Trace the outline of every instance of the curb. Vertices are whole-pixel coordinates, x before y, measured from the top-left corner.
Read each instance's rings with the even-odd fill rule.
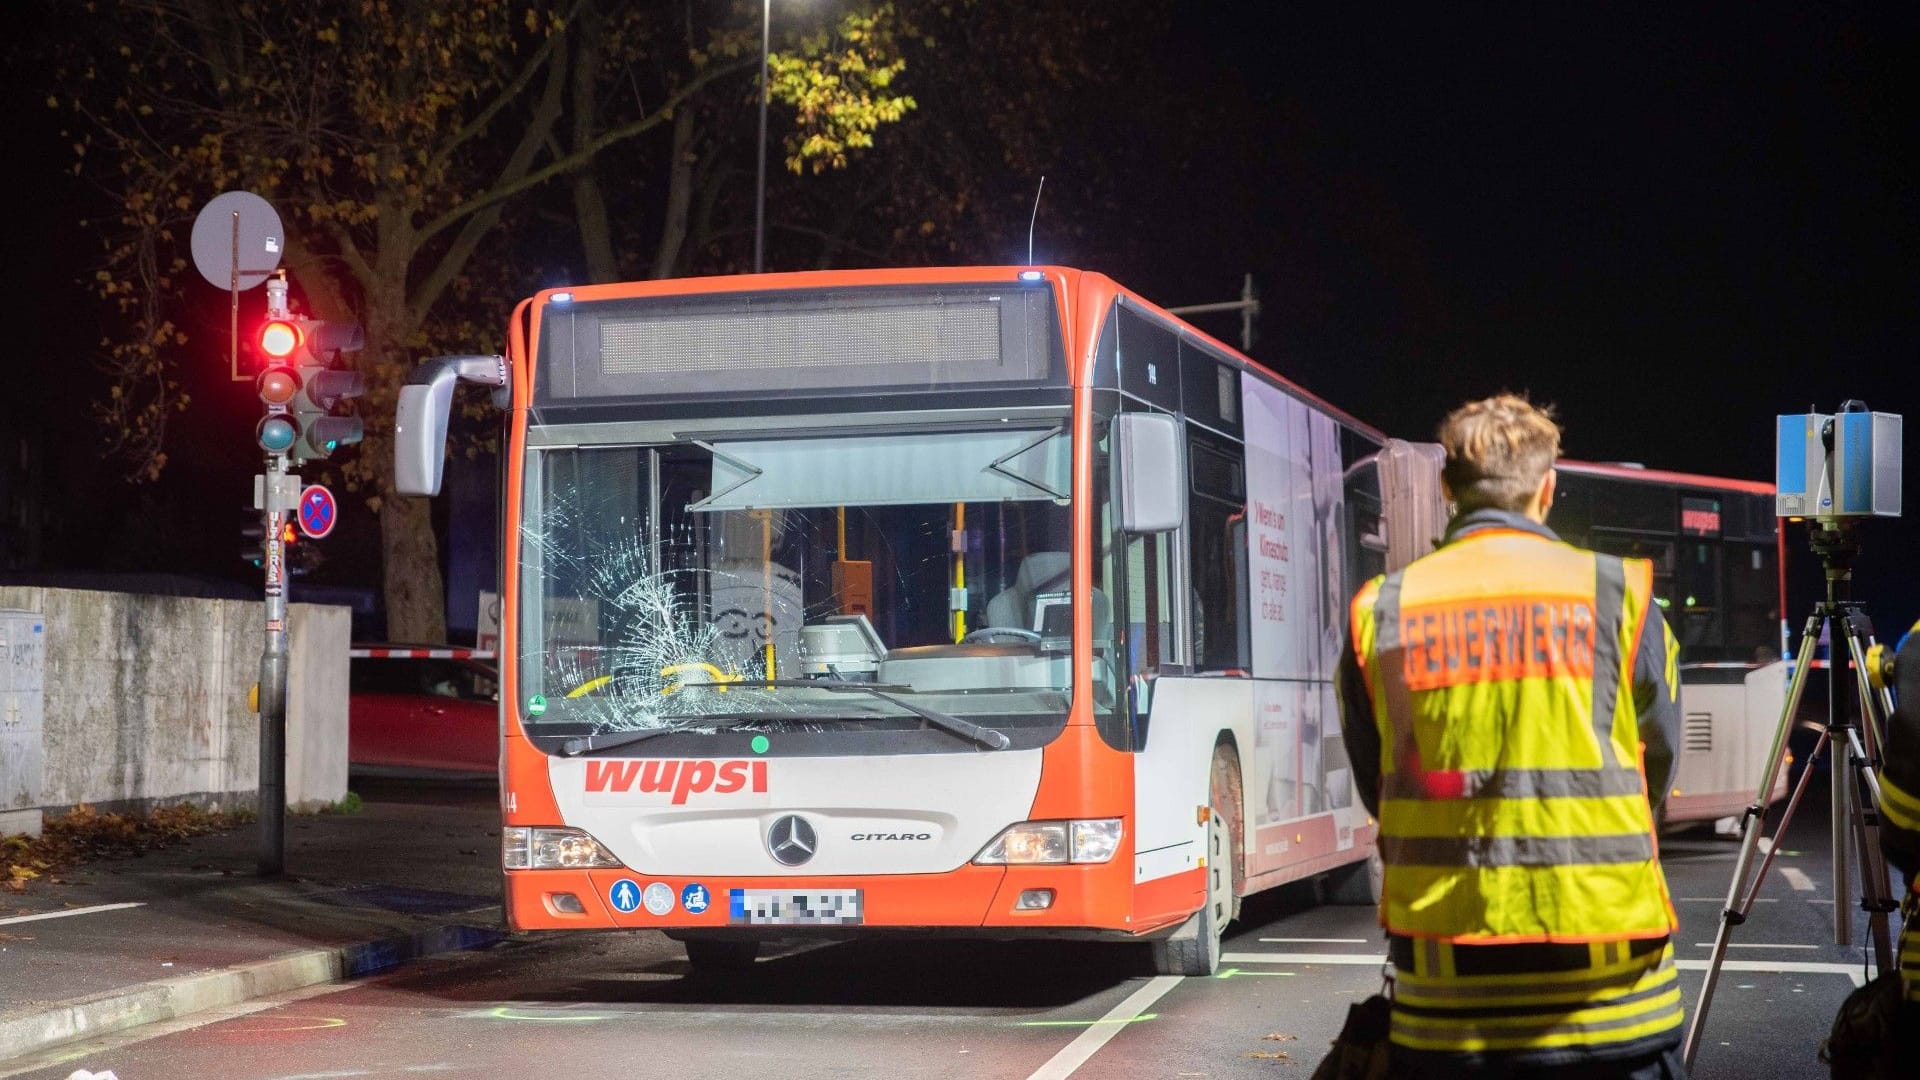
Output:
[[[0,1022],[0,1062],[70,1043],[319,984],[351,980],[394,968],[408,961],[437,954],[475,948],[503,940],[508,934],[501,928],[459,924],[445,924],[417,932],[343,946],[299,950],[232,967],[156,981],[52,1005],[39,1013]]]

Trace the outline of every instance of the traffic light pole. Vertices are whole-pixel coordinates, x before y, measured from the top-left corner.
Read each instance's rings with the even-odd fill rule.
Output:
[[[286,568],[282,529],[287,518],[282,496],[287,482],[286,456],[273,453],[266,458],[264,513],[265,519],[265,633],[259,680],[259,709],[260,723],[258,784],[260,835],[258,871],[261,876],[277,876],[284,871],[285,747],[288,658],[286,624]]]

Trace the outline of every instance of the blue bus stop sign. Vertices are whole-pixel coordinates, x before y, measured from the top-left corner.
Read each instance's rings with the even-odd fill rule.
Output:
[[[310,539],[318,540],[329,534],[337,521],[337,512],[334,497],[326,487],[317,484],[308,486],[301,492],[297,514],[297,518],[300,529]]]

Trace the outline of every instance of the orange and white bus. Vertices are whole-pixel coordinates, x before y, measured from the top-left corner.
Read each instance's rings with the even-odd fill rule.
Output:
[[[1379,877],[1372,824],[1355,795],[1331,689],[1348,596],[1361,581],[1423,550],[1438,530],[1430,470],[1409,467],[1408,450],[1097,273],[1061,268],[1006,267],[794,273],[547,289],[515,309],[506,357],[448,357],[422,364],[401,396],[395,450],[401,491],[437,491],[455,382],[492,384],[506,412],[501,654],[505,912],[516,929],[656,928],[683,940],[695,966],[741,966],[771,937],[905,930],[1148,941],[1163,972],[1210,973],[1241,896],[1319,874],[1336,900],[1375,902]]]

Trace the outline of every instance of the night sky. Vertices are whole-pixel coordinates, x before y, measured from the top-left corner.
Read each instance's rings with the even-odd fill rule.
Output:
[[[1914,175],[1920,8],[1745,4],[1666,12],[1657,5],[1395,5],[1364,14],[1345,4],[1275,15],[1266,5],[1189,3],[1162,9],[1174,33],[1153,45],[1134,100],[1104,102],[1066,163],[1125,146],[1131,163],[1122,207],[1069,253],[1168,306],[1231,299],[1251,271],[1265,303],[1254,357],[1393,435],[1423,439],[1453,403],[1505,388],[1559,405],[1570,456],[1761,479],[1770,477],[1775,413],[1833,409],[1846,397],[1920,418],[1920,280]],[[88,210],[31,65],[16,51],[4,76],[12,158],[4,304],[24,386],[0,401],[0,425],[29,424],[52,432],[61,457],[48,482],[63,523],[47,569],[174,569],[238,576],[232,548],[250,472],[251,389],[209,387],[161,486],[129,490],[93,460],[86,400],[100,389],[88,363],[101,315],[79,287],[94,243],[76,223]],[[1920,614],[1920,507],[1904,522],[1869,525],[1858,584],[1886,632]],[[1231,343],[1239,331],[1232,316],[1200,324]],[[1041,207],[1038,249],[1047,258],[1048,205]]]

